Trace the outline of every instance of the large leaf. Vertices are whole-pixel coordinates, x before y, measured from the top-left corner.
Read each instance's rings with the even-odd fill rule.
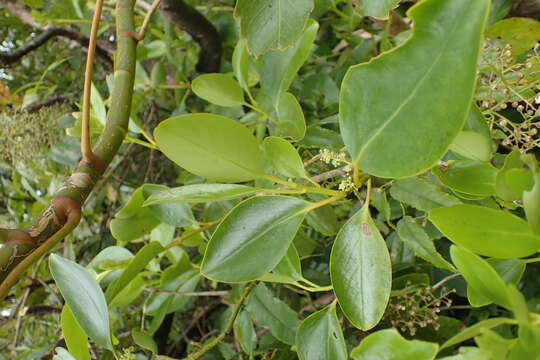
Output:
[[[220,115],[201,113],[199,114],[188,114],[168,119],[160,123],[154,131],[156,141],[161,151],[169,158],[182,167],[192,173],[209,179],[226,182],[240,182],[255,179],[263,170],[263,159],[258,147],[257,140],[245,126],[233,120]]]
[[[98,344],[108,349],[112,349],[111,339],[109,327],[109,316],[106,302],[102,291],[97,282],[86,269],[79,265],[56,254],[51,254],[49,261],[49,265],[51,273],[62,295],[69,306],[77,322],[87,335]]]
[[[352,358],[358,360],[430,360],[435,358],[438,350],[438,344],[415,340],[408,340],[404,338],[394,329],[387,329],[385,330],[380,330],[367,336],[351,353]]]
[[[540,237],[532,233],[526,221],[508,212],[476,205],[463,204],[432,209],[429,214],[430,221],[447,237],[453,242],[482,255],[498,258],[514,258],[527,256],[536,253],[540,248]]]
[[[438,253],[434,245],[422,227],[415,222],[411,217],[405,216],[399,222],[397,226],[397,231],[400,238],[402,240],[414,251],[417,256],[440,268],[452,271],[456,269]]]
[[[187,185],[170,189],[165,189],[150,195],[144,203],[145,206],[167,202],[193,202],[197,203],[204,202],[221,201],[233,199],[254,194],[261,191],[261,189],[237,184],[218,184],[207,183],[201,184]]]
[[[241,24],[240,26],[241,36],[247,39],[249,49],[254,55],[258,56],[270,50],[283,50],[291,46],[298,38],[306,22],[313,7],[313,0],[261,0],[257,1],[247,0],[239,0],[236,5],[235,11],[235,15],[241,18]]]
[[[422,179],[416,178],[409,178],[405,179],[400,179],[396,180],[390,189],[390,193],[394,199],[407,204],[419,210],[428,211],[437,207],[453,205],[461,203],[457,198],[448,194],[443,192],[440,188]]]
[[[345,360],[348,358],[347,349],[339,321],[337,317],[335,303],[332,304],[315,313],[312,314],[301,323],[296,334],[296,344],[298,351],[299,358],[302,360],[325,360],[329,359],[336,360]]]
[[[426,0],[418,3],[407,13],[415,22],[412,36],[407,43],[364,64],[354,66],[349,69],[342,83],[340,103],[340,125],[343,139],[354,161],[362,171],[381,177],[405,177],[417,174],[431,167],[443,156],[462,127],[467,117],[474,89],[476,66],[479,55],[481,41],[489,7],[489,0]]]
[[[299,321],[296,314],[289,306],[279,299],[275,297],[265,285],[261,283],[251,293],[246,304],[247,309],[254,320],[261,326],[268,329],[276,338],[285,343],[290,345],[294,345],[296,331]]]
[[[375,326],[379,321],[384,313],[390,296],[392,272],[390,256],[385,242],[370,215],[368,205],[364,205],[364,207],[349,219],[338,233],[332,249],[330,263],[330,272],[333,287],[341,308],[351,323],[359,329],[367,330]]]
[[[255,280],[271,270],[279,263],[289,247],[304,217],[309,203],[293,197],[275,196],[265,196],[248,199],[236,206],[219,225],[213,235],[207,247],[201,268],[202,274],[211,279],[224,282],[239,282]]]
[[[88,348],[88,337],[84,331],[77,322],[68,304],[63,307],[61,314],[61,323],[62,331],[66,345],[71,354],[73,354],[76,359],[81,360],[90,360],[91,358]]]
[[[295,77],[297,72],[307,59],[309,55],[319,27],[317,21],[311,20],[308,23],[301,36],[293,47],[284,51],[273,51],[265,55],[263,61],[261,72],[261,86],[263,90],[269,97],[272,106],[277,107],[283,92],[287,91]],[[284,101],[292,101],[290,98]]]
[[[505,283],[490,264],[477,255],[466,249],[452,245],[450,251],[452,260],[469,285],[477,291],[481,295],[487,298],[497,304],[510,309]]]

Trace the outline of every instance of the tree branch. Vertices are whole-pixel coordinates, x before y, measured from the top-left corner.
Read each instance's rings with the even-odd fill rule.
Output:
[[[136,42],[131,35],[134,31],[133,14],[134,0],[117,0],[116,15],[118,46],[111,99],[106,126],[94,150],[99,162],[88,162],[82,161],[77,168],[55,195],[46,210],[27,228],[23,230],[14,230],[0,229],[0,300],[4,299],[21,274],[38,259],[53,248],[61,239],[72,231],[79,221],[82,206],[97,182],[117,152],[124,139],[127,132],[134,83]]]
[[[533,17],[535,18],[540,17],[540,0],[513,0],[512,10],[510,12],[509,16],[520,17]]]
[[[162,14],[170,20],[172,24],[189,33],[200,46],[201,50],[199,61],[196,67],[197,71],[202,72],[219,72],[222,50],[221,40],[219,34],[214,26],[201,14],[182,0],[162,0],[160,7]]]

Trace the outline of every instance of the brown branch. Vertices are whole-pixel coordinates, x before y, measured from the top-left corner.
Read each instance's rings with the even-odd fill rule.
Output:
[[[510,17],[533,17],[535,18],[540,17],[540,0],[513,0],[512,9],[509,14]]]
[[[201,50],[199,61],[195,69],[200,72],[219,72],[222,50],[221,40],[218,32],[214,26],[199,12],[181,0],[161,0],[160,10],[164,16],[168,18],[172,24],[187,32],[199,43]]]

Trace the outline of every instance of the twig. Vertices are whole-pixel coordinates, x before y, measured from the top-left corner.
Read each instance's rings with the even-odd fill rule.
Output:
[[[158,6],[161,0],[154,0],[153,2],[148,9],[147,12],[137,36],[137,37],[139,41],[143,39],[145,34],[146,29],[149,23],[151,17],[153,13]]]
[[[434,290],[440,287],[449,281],[462,275],[459,273],[454,273],[444,278],[437,283],[433,286],[432,285],[432,290]]]
[[[184,292],[167,290],[155,289],[156,292],[168,293],[178,295],[188,296],[195,297],[201,297],[212,296],[223,297],[228,296],[229,292],[227,291],[212,291],[190,292]]]

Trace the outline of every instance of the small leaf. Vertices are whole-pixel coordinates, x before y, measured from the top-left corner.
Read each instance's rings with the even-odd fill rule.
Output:
[[[398,5],[399,1],[400,0],[360,0],[360,11],[363,16],[369,16],[374,17],[380,19],[386,19],[389,15],[389,11]]]
[[[466,249],[452,245],[450,251],[452,260],[469,285],[480,293],[479,294],[488,298],[495,303],[504,307],[509,308],[509,302],[506,290],[506,286],[504,282],[494,269],[485,260]]]
[[[336,314],[336,310],[335,303],[333,303],[319,311],[312,314],[301,323],[296,334],[296,346],[298,350],[298,355],[301,360],[325,360],[329,359],[336,360],[345,360],[348,358],[347,353],[347,349],[340,324]]]
[[[294,284],[303,279],[300,260],[298,253],[296,249],[292,243],[287,251],[287,252],[276,266],[271,272],[262,276],[259,280],[269,282],[285,283]]]
[[[122,274],[109,285],[105,294],[108,303],[112,302],[119,293],[123,289],[142,271],[155,256],[164,250],[160,243],[155,241],[147,244],[139,250],[135,256],[130,262],[128,266],[123,270]]]
[[[285,254],[304,218],[309,203],[293,197],[275,196],[262,196],[246,200],[236,206],[218,226],[208,244],[201,267],[202,274],[210,279],[225,282],[240,282],[254,280],[262,276],[274,268]]]
[[[540,37],[540,22],[530,18],[520,17],[514,17],[501,20],[486,29],[485,36],[493,40],[499,40],[504,44],[510,44],[512,47],[512,53],[515,55],[520,55],[533,48]]]
[[[239,83],[230,75],[218,73],[211,74],[203,74],[194,79],[192,83],[192,89],[195,94],[211,103],[221,106],[229,107],[242,105],[244,102],[244,96],[243,91]]]
[[[88,337],[84,331],[77,322],[72,312],[67,304],[65,304],[61,313],[61,320],[62,333],[68,349],[71,354],[78,360],[90,360],[91,358],[88,348]]]
[[[240,32],[242,37],[247,39],[248,45],[250,50],[255,56],[259,56],[270,50],[283,50],[293,45],[300,35],[303,28],[313,8],[313,0],[297,0],[293,1],[275,0],[260,0],[255,2],[248,0],[239,0],[236,5],[234,15],[241,18]]]
[[[438,350],[438,344],[415,340],[407,340],[400,335],[395,329],[378,330],[363,339],[359,346],[352,350],[351,357],[358,360],[431,360],[435,358]]]
[[[440,268],[452,271],[456,271],[456,269],[441,256],[437,251],[433,243],[420,225],[418,225],[409,215],[402,218],[397,225],[397,231],[400,238],[402,240],[414,251],[417,256],[434,265]]]
[[[56,347],[55,350],[56,354],[54,355],[53,360],[79,360],[74,357],[65,349],[61,347]]]
[[[188,114],[168,119],[160,123],[154,131],[156,141],[161,151],[169,158],[182,167],[194,174],[213,180],[228,182],[240,182],[255,179],[263,172],[264,163],[256,139],[245,126],[233,120],[220,115],[200,113],[201,114]]]
[[[447,237],[453,242],[482,255],[504,259],[528,256],[537,252],[540,247],[540,237],[532,234],[526,221],[508,212],[476,205],[463,204],[437,208],[430,211],[429,220]]]
[[[461,131],[454,140],[450,146],[450,150],[466,158],[478,161],[489,161],[491,157],[491,140],[482,134],[474,131]]]
[[[519,169],[523,167],[523,162],[521,159],[521,154],[519,150],[514,150],[506,156],[503,167],[498,171],[496,178],[495,187],[497,196],[507,201],[520,200],[522,199],[523,190],[519,189],[516,189],[509,184],[507,180],[507,173],[512,169]]]
[[[385,311],[390,296],[392,272],[390,256],[385,242],[378,230],[369,213],[369,206],[364,204],[364,207],[350,218],[341,229],[337,236],[332,249],[330,261],[330,272],[333,287],[341,308],[346,316],[353,325],[359,329],[366,330],[373,328],[379,322]]]
[[[155,354],[157,354],[158,348],[157,350],[157,345],[152,337],[146,333],[141,331],[133,330],[132,330],[131,334],[134,342],[139,346],[144,349],[148,350]]]
[[[102,291],[95,279],[90,274],[86,269],[79,265],[56,254],[51,254],[49,258],[49,265],[51,273],[59,289],[70,308],[77,322],[87,335],[98,344],[107,349],[112,349],[107,305]]]
[[[462,161],[452,161],[447,164],[434,167],[432,171],[444,185],[457,192],[473,195],[483,196],[487,196],[495,194],[495,179],[497,174],[497,170],[487,162],[483,162],[472,160],[464,160]]]
[[[246,307],[253,319],[261,326],[269,330],[271,334],[279,340],[286,344],[293,345],[295,341],[295,336],[299,321],[296,314],[289,306],[279,299],[273,296],[269,289],[261,282],[250,294],[246,303]]]
[[[294,146],[285,140],[279,137],[269,136],[264,139],[263,145],[267,160],[271,165],[275,171],[284,176],[292,178],[306,178],[307,176],[302,160]]]
[[[145,206],[167,202],[190,202],[197,203],[217,201],[223,201],[251,195],[261,191],[262,189],[243,185],[233,184],[219,184],[206,183],[202,184],[186,185],[183,186],[164,190],[151,194],[144,203]]]
[[[340,125],[342,137],[355,163],[362,171],[379,177],[398,178],[413,176],[428,169],[441,159],[463,126],[468,114],[475,86],[477,61],[479,56],[484,27],[489,9],[489,0],[457,0],[447,1],[430,0],[419,2],[408,11],[408,16],[414,20],[413,34],[406,43],[365,63],[353,66],[349,69],[342,82],[340,100]]]
[[[243,351],[248,355],[252,355],[256,347],[257,341],[257,335],[253,323],[249,314],[246,310],[242,310],[235,320],[234,327],[235,338],[238,340]]]
[[[294,141],[299,141],[305,136],[306,130],[306,122],[302,108],[294,95],[288,92],[282,92],[277,108],[277,115],[279,120],[279,124],[276,124],[275,131],[275,135],[283,137],[287,137]]]
[[[249,87],[249,74],[250,58],[249,54],[247,50],[247,42],[241,38],[237,43],[234,50],[232,58],[232,64],[235,76],[238,81],[240,85],[244,90],[248,91]],[[242,99],[243,101],[243,94]]]
[[[441,350],[452,346],[472,338],[482,333],[483,329],[491,329],[500,325],[507,324],[513,324],[517,322],[513,319],[507,318],[492,318],[481,321],[477,323],[470,327],[463,330],[459,333],[448,340],[441,346]]]
[[[188,204],[182,204],[161,203],[157,204],[152,204],[148,207],[158,219],[167,224],[177,227],[181,227],[192,226],[195,221],[193,214]],[[155,193],[168,190],[166,186],[163,185],[147,184],[142,185],[143,196],[145,200],[143,204],[145,207],[146,200]]]
[[[443,192],[440,188],[421,179],[417,178],[409,178],[405,179],[400,179],[396,180],[390,189],[390,193],[393,198],[399,201],[407,204],[417,209],[424,211],[429,211],[435,208],[445,206],[460,204],[461,202],[455,197]]]

